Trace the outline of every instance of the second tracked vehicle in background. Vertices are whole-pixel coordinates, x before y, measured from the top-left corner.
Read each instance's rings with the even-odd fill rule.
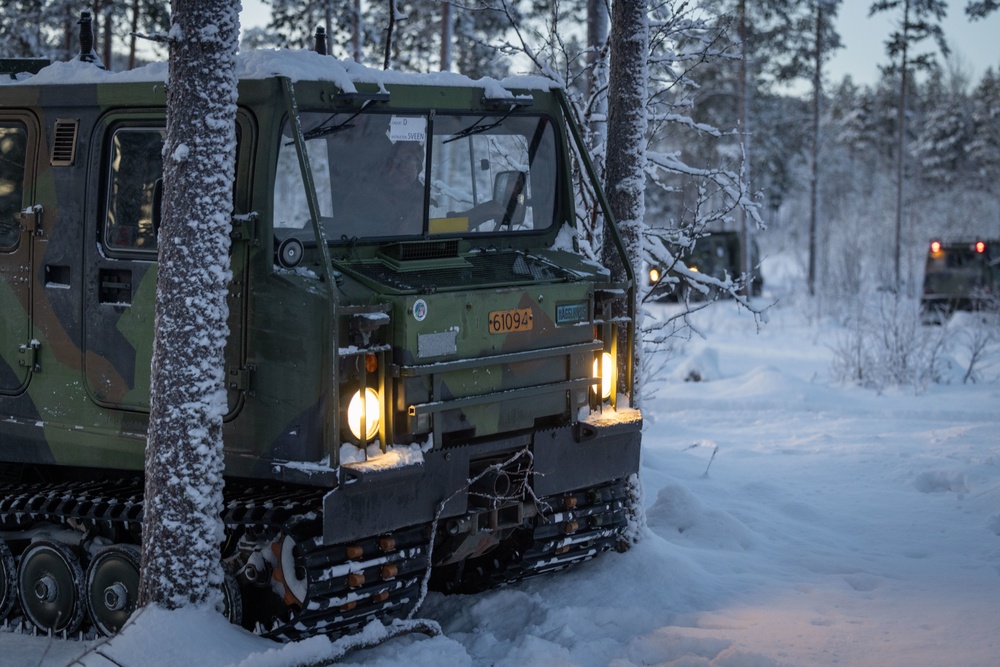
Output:
[[[710,232],[698,239],[689,254],[678,259],[688,270],[696,272],[721,280],[739,277],[744,272],[744,253],[740,235],[734,231]],[[716,297],[714,292],[706,295],[689,287],[684,281],[671,267],[655,266],[647,268],[646,280],[650,291],[649,299],[655,301],[683,301],[687,299],[694,301]],[[750,266],[754,268],[750,281],[750,296],[761,296],[763,288],[763,278],[760,274],[760,257],[756,240],[751,239],[750,248]]]
[[[957,310],[972,311],[983,307],[992,299],[1000,299],[1000,242],[981,239],[969,240],[935,240],[930,242],[926,259],[921,300],[921,305],[925,321],[941,323]]]

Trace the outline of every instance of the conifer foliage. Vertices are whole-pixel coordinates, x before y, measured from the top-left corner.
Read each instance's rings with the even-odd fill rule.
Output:
[[[113,70],[130,69],[138,65],[136,33],[154,33],[166,29],[169,24],[169,2],[160,0],[0,0],[0,57],[42,57],[54,60],[68,60],[75,56],[77,24],[82,11],[88,11],[92,14],[96,49],[103,63]],[[146,42],[146,55],[159,53],[158,44]]]

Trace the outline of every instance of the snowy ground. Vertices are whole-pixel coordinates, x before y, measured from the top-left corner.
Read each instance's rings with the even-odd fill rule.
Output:
[[[760,334],[747,314],[721,304],[699,319],[709,340],[694,340],[661,376],[658,395],[647,403],[642,475],[648,518],[648,537],[625,555],[611,553],[569,571],[477,596],[431,596],[422,614],[441,623],[443,636],[410,635],[344,657],[342,665],[391,666],[608,666],[657,665],[760,667],[776,665],[995,666],[1000,659],[1000,383],[933,385],[923,394],[898,389],[883,394],[834,383],[829,377],[835,328],[807,323],[801,305],[779,304]],[[169,665],[283,665],[336,650],[322,637],[300,646],[275,647],[197,613],[187,616],[147,615],[113,654],[130,667]],[[71,664],[86,645],[0,633],[0,661],[12,667]],[[702,370],[708,382],[682,382],[691,363]],[[91,653],[85,664],[112,664]]]

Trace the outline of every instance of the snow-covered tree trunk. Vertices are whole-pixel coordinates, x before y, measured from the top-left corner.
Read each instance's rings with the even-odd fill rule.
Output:
[[[894,290],[900,296],[904,286],[901,264],[902,260],[903,214],[905,177],[904,168],[906,145],[907,94],[910,68],[919,69],[931,69],[934,59],[929,53],[910,55],[918,44],[929,37],[933,37],[942,55],[947,56],[949,52],[940,23],[947,13],[947,3],[943,0],[875,0],[869,10],[869,16],[882,12],[896,10],[902,10],[902,21],[886,43],[887,52],[890,58],[899,58],[899,65],[892,64],[891,70],[899,73],[899,87],[896,126],[896,147],[895,162],[896,186],[894,265]]]
[[[611,210],[619,224],[625,248],[636,274],[640,272],[643,253],[642,245],[645,204],[646,133],[648,126],[646,111],[648,75],[647,65],[649,29],[646,0],[616,0],[612,8],[610,40],[610,61],[605,188]],[[620,259],[609,239],[605,238],[602,256],[616,277],[623,275]],[[641,336],[636,335],[633,350],[633,367],[636,379],[641,377]],[[633,406],[638,407],[641,393],[639,387],[634,387],[631,398]],[[642,331],[641,322],[635,321],[635,331]]]
[[[223,481],[222,418],[227,408],[223,381],[224,347],[228,333],[226,291],[230,279],[229,256],[235,153],[236,78],[235,59],[239,29],[239,3],[228,0],[173,0],[167,99],[167,133],[164,151],[164,171],[151,388],[151,410],[146,459],[146,484],[140,603],[173,608],[217,602],[223,575],[218,552],[223,535],[220,517]]]

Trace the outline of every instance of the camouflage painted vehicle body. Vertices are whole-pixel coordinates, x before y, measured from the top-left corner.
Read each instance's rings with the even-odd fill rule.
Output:
[[[240,80],[227,368],[228,412],[224,421],[227,482],[227,610],[234,619],[278,639],[344,630],[374,617],[411,609],[428,563],[440,589],[475,590],[583,560],[619,544],[626,522],[626,480],[638,470],[641,416],[627,407],[631,369],[620,378],[609,361],[632,345],[632,322],[610,318],[612,305],[634,293],[632,276],[612,283],[607,270],[556,244],[558,231],[574,219],[569,163],[571,141],[562,94],[535,80],[523,88],[394,76],[340,69],[336,83],[270,75]],[[142,465],[148,409],[165,94],[162,83],[117,77],[74,83],[41,75],[0,87],[0,525],[0,618],[22,615],[44,629],[71,632],[82,626],[113,633],[128,614],[140,535]],[[421,171],[402,213],[387,214],[391,176],[375,176],[380,150],[396,161],[405,147]],[[54,562],[76,593],[38,595],[40,570]],[[41,524],[70,529],[76,537],[38,540]],[[296,53],[312,68],[320,56]],[[372,183],[381,190],[358,197]]]
[[[925,266],[921,304],[925,319],[936,322],[944,321],[954,310],[975,310],[983,305],[985,300],[1000,294],[1000,259],[996,249],[1000,247],[1000,241],[990,241],[979,239],[972,241],[947,241],[935,240],[930,243]]]

